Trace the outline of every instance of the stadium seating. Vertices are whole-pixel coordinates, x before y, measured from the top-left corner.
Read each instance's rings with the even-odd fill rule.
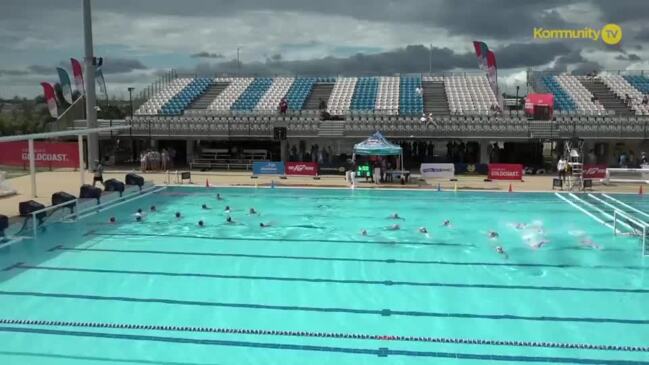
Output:
[[[168,115],[177,115],[182,114],[185,109],[197,98],[205,92],[209,88],[212,83],[212,79],[206,78],[195,78],[183,89],[179,93],[175,95],[161,107],[161,114]]]
[[[374,108],[377,113],[388,115],[396,115],[399,111],[399,98],[400,84],[399,77],[382,77],[384,76],[378,78],[378,88]]]
[[[261,111],[276,111],[282,98],[286,97],[287,94],[295,80],[293,77],[280,77],[273,79],[272,84],[268,89],[261,99],[257,104],[254,109]]]
[[[342,78],[337,78],[335,84],[328,102],[328,112],[332,115],[344,115],[349,112],[351,103],[355,90],[355,88],[358,78],[354,77],[340,77]]]
[[[289,110],[293,111],[297,111],[302,110],[305,102],[310,94],[313,87],[316,81],[316,78],[296,78],[290,87],[286,95],[288,103]]]
[[[571,112],[577,110],[575,103],[572,99],[564,90],[560,85],[553,75],[544,75],[541,79],[543,83],[550,93],[554,94],[554,109],[560,111],[564,111]]]
[[[580,113],[592,115],[601,115],[605,114],[605,110],[599,101],[592,102],[593,95],[579,80],[576,76],[563,74],[564,75],[553,76],[557,82],[566,93],[574,102],[575,107]]]
[[[260,77],[253,80],[246,89],[232,105],[230,109],[234,111],[252,111],[260,100],[272,85],[274,79],[267,77]]]
[[[635,87],[624,77],[620,75],[599,75],[598,77],[616,96],[622,100],[626,99],[627,95],[631,98],[631,102],[630,106],[636,115],[649,115],[649,105],[642,104],[643,94],[639,89]]]
[[[399,114],[403,116],[420,116],[423,112],[423,95],[416,92],[416,90],[422,88],[422,79],[420,75],[413,75],[411,76],[401,76],[399,82]]]
[[[497,100],[486,77],[487,76],[452,76],[444,78],[445,89],[448,99],[451,114],[488,114],[492,106],[497,105]]]
[[[164,89],[156,93],[136,110],[134,114],[139,115],[155,115],[162,112],[162,107],[171,99],[188,85],[192,82],[193,78],[177,78],[169,83]]]
[[[210,110],[218,112],[224,112],[229,111],[232,106],[235,102],[248,87],[253,82],[254,78],[248,77],[243,78],[219,78],[215,79],[215,82],[229,82],[229,85],[224,89],[222,93],[218,95],[208,108]]]
[[[360,77],[356,83],[354,93],[351,101],[350,108],[351,111],[362,112],[370,112],[374,111],[374,106],[375,106],[379,82],[377,77]]]
[[[631,75],[627,76],[623,76],[632,86],[638,90],[643,94],[649,94],[649,78],[648,78],[643,75]]]

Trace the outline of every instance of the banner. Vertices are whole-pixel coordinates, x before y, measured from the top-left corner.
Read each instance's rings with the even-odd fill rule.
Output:
[[[50,142],[34,142],[34,146],[35,162],[37,167],[68,168],[78,168],[79,164],[78,143]],[[29,164],[28,141],[20,141],[18,142],[6,142],[0,143],[0,164],[12,166],[26,166]]]
[[[48,106],[49,112],[52,118],[58,118],[58,111],[55,94],[54,88],[51,84],[44,82],[40,82],[43,89],[45,99]]]
[[[311,162],[286,162],[285,166],[286,168],[286,175],[294,175],[313,176],[317,176],[319,167],[317,163]]]
[[[78,60],[71,58],[71,62],[73,73],[76,89],[79,93],[84,94],[85,94],[85,90],[83,78],[83,74],[82,67]]]
[[[96,71],[96,82],[99,87],[100,92],[104,94],[107,100],[108,98],[107,91],[105,81],[101,67],[98,67]]]
[[[476,175],[480,174],[485,175],[488,173],[488,164],[478,163],[479,164],[456,163],[454,165],[456,175],[463,174],[469,174]]]
[[[608,166],[607,164],[584,164],[583,169],[583,178],[590,179],[601,179],[606,177],[606,170]]]
[[[65,100],[68,104],[72,104],[73,102],[72,92],[70,80],[69,76],[66,70],[62,68],[58,67],[57,70],[59,77],[62,93]]]
[[[255,161],[252,165],[253,175],[284,175],[285,171],[284,164],[283,162],[263,162]]]
[[[487,69],[487,55],[489,51],[487,46],[485,42],[479,41],[475,41],[473,42],[474,48],[480,69],[485,70]]]
[[[488,178],[494,180],[523,180],[523,164],[488,164]]]
[[[420,172],[422,177],[429,178],[453,178],[455,175],[455,168],[454,164],[448,163],[425,163],[420,165]]]

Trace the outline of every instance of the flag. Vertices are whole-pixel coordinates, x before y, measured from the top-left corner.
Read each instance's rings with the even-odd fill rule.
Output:
[[[489,50],[485,42],[479,41],[474,41],[473,44],[476,55],[480,68],[484,70],[487,68],[487,57]]]
[[[58,67],[57,70],[59,77],[62,94],[64,99],[68,104],[72,104],[73,102],[71,85],[69,76],[66,70],[62,68]]]
[[[82,67],[78,60],[71,58],[71,61],[73,73],[75,84],[77,91],[81,93],[81,94],[85,94],[85,90],[84,86],[83,75]]]
[[[44,96],[47,103],[50,114],[53,118],[58,118],[58,112],[54,89],[52,85],[46,82],[42,82],[41,85],[43,88]]]
[[[105,81],[101,67],[98,67],[96,71],[96,82],[98,86],[101,93],[105,93],[106,99],[108,99],[107,90],[106,86]]]
[[[492,51],[488,51],[487,56],[487,77],[490,85],[499,102],[501,106],[503,103],[502,97],[500,94],[497,81],[497,70],[496,59],[495,55]]]

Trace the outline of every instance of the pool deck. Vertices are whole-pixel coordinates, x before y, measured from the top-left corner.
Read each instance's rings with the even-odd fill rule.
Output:
[[[552,192],[552,176],[526,176],[524,182],[518,181],[498,181],[484,182],[485,176],[459,175],[456,183],[446,179],[429,179],[425,181],[419,180],[418,176],[412,177],[408,184],[402,185],[398,183],[376,184],[361,182],[357,184],[357,188],[366,188],[423,189],[436,190],[439,185],[442,190],[453,190],[457,187],[457,191],[468,190],[503,192],[508,192],[510,184],[513,192]],[[51,194],[60,191],[65,191],[77,196],[80,183],[80,176],[78,172],[61,170],[55,171],[39,172],[36,177],[38,198],[31,198],[30,175],[11,178],[6,180],[9,185],[17,190],[18,194],[11,196],[0,198],[0,214],[12,217],[18,215],[18,206],[19,202],[32,199],[47,205],[51,205]],[[252,180],[250,171],[227,172],[229,171],[201,172],[192,172],[193,186],[205,187],[207,180],[212,187],[225,186],[270,186],[273,181],[276,186],[344,188],[348,186],[343,175],[322,175],[319,180],[308,177],[290,176],[285,179],[281,179],[277,176],[261,176]],[[612,184],[606,186],[594,181],[593,192],[626,193],[638,194],[640,184]],[[146,180],[162,186],[176,183],[175,172],[170,174],[158,172],[141,174]],[[104,174],[104,179],[115,178],[123,182],[125,174],[131,170],[107,170]],[[92,182],[92,174],[86,173],[85,183]]]

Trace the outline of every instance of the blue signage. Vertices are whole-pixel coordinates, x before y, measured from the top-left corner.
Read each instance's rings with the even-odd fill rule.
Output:
[[[257,161],[252,164],[253,175],[285,175],[285,167],[283,162],[261,162]]]

